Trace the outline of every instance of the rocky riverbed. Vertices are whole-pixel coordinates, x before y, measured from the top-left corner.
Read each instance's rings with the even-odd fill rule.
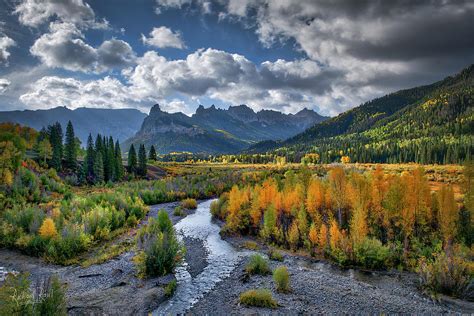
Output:
[[[227,238],[223,241],[219,234],[221,222],[210,220],[209,210],[210,200],[199,203],[198,210],[188,210],[186,218],[174,216],[173,212],[178,203],[167,203],[151,207],[147,218],[142,221],[141,226],[151,217],[155,217],[160,209],[167,210],[187,249],[183,264],[177,268],[175,275],[145,280],[137,279],[132,259],[135,252],[128,251],[104,263],[92,265],[86,268],[79,266],[64,267],[48,264],[42,260],[23,255],[15,251],[0,249],[0,265],[9,271],[29,272],[33,283],[37,282],[51,274],[57,274],[67,285],[68,314],[73,315],[144,315],[152,312],[156,315],[165,315],[183,313],[200,315],[249,314],[375,313],[419,313],[428,314],[451,313],[474,314],[474,303],[456,300],[435,301],[418,291],[416,274],[403,272],[366,272],[352,269],[344,270],[328,263],[284,251],[284,262],[269,261],[272,269],[280,265],[286,265],[290,273],[291,292],[286,294],[277,293],[271,275],[247,277],[244,271],[249,255],[256,252],[265,255],[268,249],[262,244],[258,250],[250,251],[243,248],[246,238]],[[251,308],[240,305],[238,299],[241,292],[257,288],[266,288],[271,290],[279,305],[276,309]],[[163,287],[176,278],[179,286],[173,298],[165,298]],[[133,239],[134,232],[118,238]]]

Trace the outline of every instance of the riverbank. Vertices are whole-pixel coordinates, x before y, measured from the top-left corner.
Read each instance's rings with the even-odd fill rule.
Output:
[[[73,315],[146,315],[167,299],[164,293],[164,286],[175,279],[174,275],[143,280],[136,277],[136,271],[133,261],[134,253],[133,249],[125,252],[114,258],[100,264],[95,264],[85,267],[77,265],[69,266],[60,266],[47,263],[42,259],[24,255],[19,252],[0,248],[0,266],[5,267],[7,271],[29,272],[33,288],[45,278],[53,274],[58,275],[62,282],[67,285],[66,297],[68,314]],[[174,225],[184,217],[174,216],[173,212],[179,201],[152,206],[146,217],[138,226],[145,225],[150,217],[156,217],[159,210],[165,209]],[[195,262],[205,259],[205,251],[203,246],[190,239],[184,239],[185,246],[195,250],[200,255],[195,257]],[[114,239],[113,243],[128,241],[133,241],[136,230],[132,230]],[[193,214],[195,210],[184,210],[186,215]],[[193,265],[202,270],[203,263]]]

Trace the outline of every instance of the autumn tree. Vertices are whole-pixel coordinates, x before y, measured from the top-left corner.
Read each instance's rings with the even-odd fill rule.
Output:
[[[39,230],[39,233],[41,237],[46,238],[53,238],[57,236],[58,235],[54,221],[50,218],[48,216],[43,222]]]
[[[42,160],[43,166],[47,166],[47,160],[52,158],[52,147],[48,139],[46,138],[39,142],[37,148],[39,157]]]
[[[455,201],[454,194],[452,186],[443,185],[437,194],[439,209],[438,216],[438,220],[445,247],[449,248],[456,234],[456,230],[458,218],[458,208]]]
[[[368,231],[367,222],[367,212],[370,202],[370,194],[371,189],[370,184],[365,177],[357,173],[353,172],[348,190],[349,199],[353,208],[352,215],[350,222],[350,231],[353,243],[357,245],[363,241],[367,235]]]
[[[342,226],[343,224],[343,217],[342,215],[343,209],[346,205],[346,177],[343,168],[337,167],[331,170],[328,175],[330,192],[332,202],[333,206],[337,212],[337,217],[339,225]]]
[[[325,205],[325,191],[323,185],[319,179],[311,179],[307,191],[305,203],[306,208],[311,218],[313,219],[320,214],[323,209]]]

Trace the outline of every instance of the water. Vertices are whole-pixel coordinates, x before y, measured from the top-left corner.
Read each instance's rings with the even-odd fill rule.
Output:
[[[181,237],[189,237],[202,240],[208,252],[207,262],[208,264],[202,272],[193,279],[187,270],[187,263],[183,262],[176,270],[176,277],[178,282],[178,286],[173,297],[153,312],[153,315],[172,315],[184,313],[206,293],[213,289],[216,283],[228,276],[234,270],[240,259],[245,253],[236,251],[230,244],[220,238],[219,234],[220,230],[219,226],[211,222],[210,205],[213,202],[210,200],[199,204],[195,213],[186,217],[174,226]]]

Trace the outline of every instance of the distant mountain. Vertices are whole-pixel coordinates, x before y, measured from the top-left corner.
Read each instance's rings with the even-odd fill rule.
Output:
[[[162,111],[158,105],[154,105],[149,115],[144,121],[140,130],[124,144],[126,149],[131,143],[144,143],[147,147],[154,145],[159,153],[167,153],[177,151],[183,151],[197,153],[222,153],[237,152],[259,141],[268,140],[284,139],[294,135],[314,124],[327,119],[313,111],[305,109],[295,114],[284,114],[278,111],[266,110],[255,112],[246,105],[232,106],[227,109],[218,109],[214,105],[205,109],[201,104],[191,118],[181,113],[169,113]]]
[[[0,111],[0,122],[13,122],[28,126],[39,130],[44,127],[57,121],[63,126],[63,132],[65,133],[66,124],[70,119],[74,127],[76,135],[84,145],[90,132],[94,135],[98,133],[108,136],[111,135],[116,139],[123,141],[134,135],[139,129],[146,115],[135,109],[110,109],[80,108],[73,110],[63,107],[56,107],[56,108],[45,110],[4,111]]]
[[[474,129],[474,64],[456,75],[429,85],[399,91],[370,101],[330,119],[315,125],[283,142],[262,142],[254,145],[247,150],[252,153],[258,152],[279,151],[290,153],[318,152],[327,163],[339,159],[341,154],[351,156],[353,160],[360,161],[388,162],[392,161],[445,162],[458,161],[472,154]]]

